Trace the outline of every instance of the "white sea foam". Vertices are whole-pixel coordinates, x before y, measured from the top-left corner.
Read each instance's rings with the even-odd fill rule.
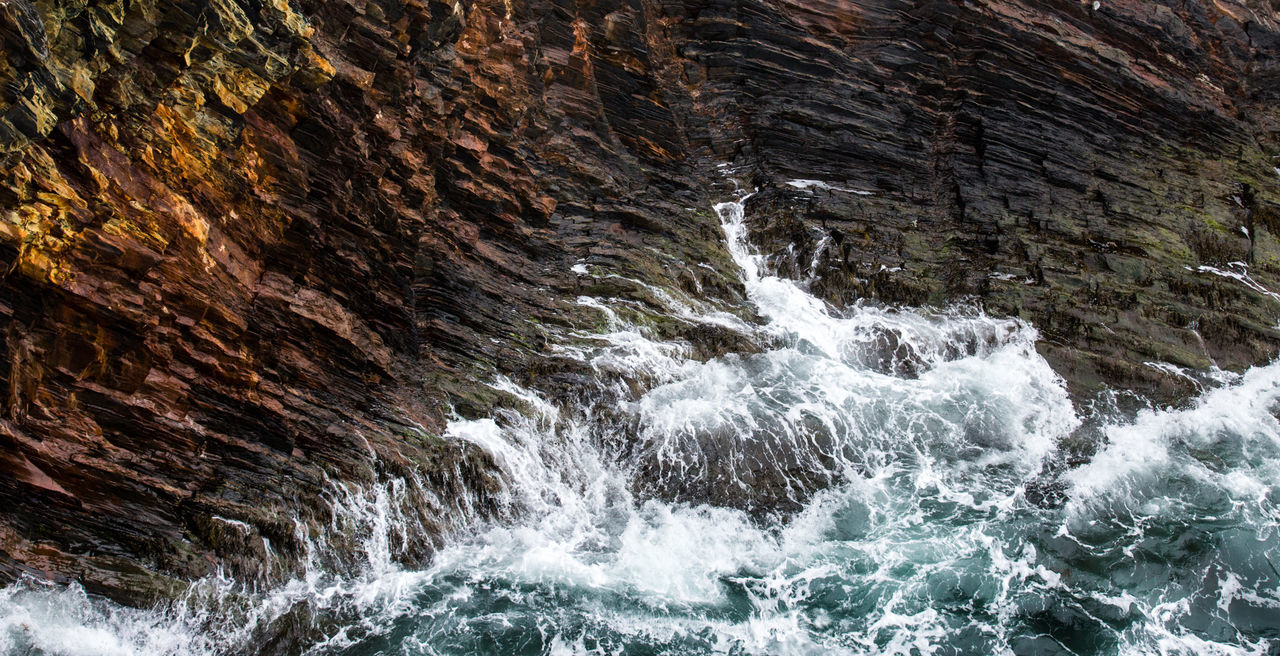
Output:
[[[1266,492],[1256,486],[1233,481],[1232,477],[1238,470],[1216,471],[1215,463],[1202,461],[1192,453],[1219,448],[1237,452],[1248,449],[1262,449],[1268,454],[1280,447],[1280,423],[1274,415],[1280,398],[1280,362],[1250,370],[1234,385],[1210,390],[1188,409],[1142,411],[1134,421],[1111,426],[1106,430],[1107,444],[1088,464],[1071,472],[1068,477],[1076,493],[1074,497],[1078,503],[1087,503],[1101,495],[1124,494],[1141,483],[1144,477],[1155,476],[1174,468],[1181,474],[1214,479],[1224,488],[1252,495]],[[1268,461],[1253,460],[1250,464],[1268,467]],[[1280,478],[1269,483],[1280,484]]]
[[[188,627],[170,622],[164,615],[120,607],[90,599],[79,586],[57,588],[48,585],[25,582],[0,590],[0,654],[44,653],[65,656],[132,656],[144,654],[193,654],[212,653],[215,645]]]
[[[298,522],[295,536],[304,546],[302,573],[262,591],[227,578],[220,572],[194,583],[181,599],[150,609],[131,609],[86,594],[77,586],[64,587],[28,580],[0,590],[0,654],[148,656],[198,656],[248,652],[261,637],[281,630],[281,621],[305,621],[302,631],[312,635],[312,650],[320,652],[353,644],[406,612],[425,574],[398,565],[398,544],[404,544],[409,533],[425,531],[414,515],[418,507],[433,505],[420,481],[395,479],[379,485],[333,484],[327,496],[331,520],[325,531],[313,536]],[[308,620],[289,620],[288,614],[302,607],[315,614]],[[466,516],[466,500],[453,500],[453,512]],[[350,542],[355,550],[335,548],[337,542]]]
[[[579,299],[606,314],[609,328],[597,365],[643,370],[660,384],[625,408],[636,414],[647,453],[685,482],[706,475],[711,465],[734,468],[773,450],[778,462],[803,462],[829,471],[834,488],[797,497],[807,507],[779,532],[760,526],[741,510],[636,498],[630,488],[636,462],[604,456],[579,420],[540,409],[531,416],[503,412],[499,418],[453,422],[449,433],[488,449],[540,520],[532,524],[498,528],[440,552],[430,577],[444,585],[491,586],[577,590],[580,597],[621,596],[649,611],[638,619],[586,601],[576,609],[618,634],[661,642],[710,636],[717,649],[762,653],[909,653],[945,643],[946,624],[914,596],[925,579],[903,579],[896,569],[933,559],[937,571],[964,558],[995,558],[1004,587],[1053,584],[1053,573],[1031,564],[1034,554],[1005,557],[1002,544],[978,527],[951,534],[924,521],[922,498],[993,517],[1011,512],[1022,480],[1035,474],[1056,440],[1078,424],[1060,380],[1034,352],[1035,333],[1026,325],[962,313],[932,316],[866,307],[846,316],[827,307],[791,282],[760,274],[760,260],[746,245],[737,204],[719,207],[735,258],[743,266],[749,294],[769,323],[764,329],[787,344],[755,355],[691,361],[682,349],[658,343],[621,320],[604,299]],[[870,579],[899,586],[849,640],[837,640],[813,628],[825,621],[803,609],[813,595],[826,594],[834,581],[860,579],[847,570],[852,549],[856,563],[874,565]],[[902,378],[861,366],[869,335],[887,332],[919,362],[917,376]],[[743,621],[703,617],[697,609],[725,604],[736,584],[739,580],[754,611]],[[581,635],[557,633],[550,644],[563,653],[590,652]],[[734,442],[700,460],[700,438],[728,434]],[[847,524],[851,505],[867,509],[862,527]],[[900,505],[897,489],[905,482],[919,494]],[[495,386],[523,399],[532,394],[501,380]],[[664,619],[656,610],[685,609],[681,620]],[[450,617],[448,594],[431,617]],[[985,480],[988,489],[973,489],[967,478]],[[849,538],[832,543],[832,532]]]
[[[795,179],[786,182],[786,184],[795,188],[803,190],[814,189],[819,189],[849,193],[866,196],[874,195],[875,192],[839,187],[823,181],[808,179]]]
[[[79,589],[21,585],[0,592],[0,653],[79,654],[220,653],[248,643],[291,609],[307,603],[332,621],[315,625],[314,653],[335,653],[375,638],[390,640],[383,652],[617,654],[636,644],[658,654],[829,654],[1025,653],[1042,647],[1086,653],[1264,653],[1273,646],[1262,638],[1194,628],[1280,607],[1276,577],[1265,569],[1280,539],[1280,421],[1280,363],[1237,375],[1197,375],[1207,392],[1190,408],[1143,411],[1130,421],[1101,421],[1102,444],[1090,463],[1061,474],[1064,507],[1033,507],[1025,497],[1057,458],[1058,443],[1082,430],[1061,380],[1035,350],[1036,332],[1027,324],[961,309],[943,312],[908,311],[865,305],[838,312],[807,292],[802,284],[772,276],[747,240],[743,200],[717,205],[731,252],[763,325],[752,325],[712,304],[632,281],[646,301],[582,297],[577,302],[600,313],[601,331],[568,335],[558,352],[588,364],[601,376],[601,388],[563,406],[500,376],[490,385],[509,402],[490,417],[451,420],[445,437],[484,448],[502,471],[501,502],[516,520],[484,525],[439,550],[430,567],[416,572],[397,565],[396,546],[420,528],[407,508],[424,499],[439,516],[451,511],[410,480],[371,488],[334,487],[332,533],[362,536],[353,555],[337,558],[324,536],[298,535],[309,546],[305,573],[266,593],[250,594],[223,578],[203,582],[188,603],[161,611],[133,611],[88,598]],[[689,344],[667,340],[632,320],[654,310],[689,324],[712,325],[758,341],[755,352],[697,360]],[[734,504],[779,489],[797,512],[766,522]],[[1218,542],[1207,561],[1181,545],[1223,525],[1243,537]],[[1100,646],[1066,646],[1073,625]]]
[[[1243,262],[1230,262],[1226,269],[1207,265],[1199,265],[1194,270],[1203,273],[1208,273],[1238,281],[1253,290],[1280,301],[1280,295],[1268,289],[1253,279],[1248,272],[1248,265]],[[1185,269],[1192,270],[1190,266]]]

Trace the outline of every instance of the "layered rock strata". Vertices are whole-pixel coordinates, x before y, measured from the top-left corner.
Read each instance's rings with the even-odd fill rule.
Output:
[[[286,577],[323,519],[323,497],[334,485],[410,477],[423,491],[421,544],[404,546],[405,558],[423,558],[452,523],[499,512],[493,463],[480,449],[440,437],[448,411],[480,413],[495,397],[477,382],[503,371],[569,395],[581,388],[566,364],[548,358],[548,340],[600,320],[573,302],[581,294],[621,296],[661,312],[646,283],[737,303],[742,298],[710,204],[731,194],[720,167],[762,189],[750,204],[756,238],[782,272],[804,278],[836,305],[867,299],[914,305],[977,299],[991,313],[1021,315],[1042,329],[1043,351],[1083,396],[1105,384],[1185,397],[1179,378],[1144,363],[1241,368],[1275,355],[1280,277],[1276,9],[1264,2],[1042,2],[669,0],[513,1],[12,0],[0,7],[5,52],[0,99],[0,243],[5,399],[0,434],[0,574],[72,579],[126,601],[144,602],[221,567],[244,579]],[[713,354],[722,339],[670,321],[656,326]],[[575,264],[621,277],[579,276]]]
[[[869,298],[915,306],[970,297],[994,314],[1024,316],[1042,332],[1041,350],[1081,395],[1109,385],[1138,390],[1171,402],[1195,390],[1190,380],[1146,363],[1168,363],[1192,369],[1238,369],[1276,357],[1280,304],[1268,290],[1280,290],[1280,112],[1280,35],[1276,5],[1265,2],[886,2],[726,4],[692,12],[683,53],[697,61],[700,93],[740,127],[733,155],[765,190],[751,207],[757,235],[780,269],[798,278],[815,275],[814,289],[838,305]]]
[[[220,567],[241,578],[284,576],[323,522],[321,497],[336,483],[415,475],[442,505],[422,507],[429,521],[418,554],[455,519],[493,513],[494,464],[479,448],[438,438],[450,405],[465,413],[490,401],[482,384],[496,368],[525,373],[544,352],[547,332],[575,317],[573,298],[591,287],[569,269],[579,260],[636,278],[673,284],[680,262],[715,260],[716,225],[708,212],[688,212],[708,200],[688,165],[679,108],[664,95],[671,73],[648,48],[644,9],[542,5],[515,10],[501,2],[466,6],[434,2],[16,2],[1,7],[6,43],[2,253],[6,266],[0,301],[5,330],[5,409],[0,428],[0,574],[9,579],[22,572],[85,583],[92,590],[139,602]],[[640,294],[638,285],[621,281],[604,290]],[[266,558],[264,537],[278,558]]]

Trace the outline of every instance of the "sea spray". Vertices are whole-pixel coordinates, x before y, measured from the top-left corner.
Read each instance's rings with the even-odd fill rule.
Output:
[[[317,532],[295,518],[293,537],[304,549],[296,574],[272,585],[233,580],[220,571],[193,583],[179,599],[148,609],[127,608],[86,594],[78,585],[61,586],[28,578],[0,591],[0,654],[91,656],[207,656],[305,650],[320,652],[359,642],[390,618],[401,616],[417,594],[424,572],[403,567],[410,532],[424,533],[418,508],[437,504],[421,480],[396,478],[379,483],[329,482],[320,513],[329,519]],[[451,509],[461,516],[471,511],[469,500],[451,500]]]
[[[354,518],[373,532],[356,576],[335,576],[319,565],[292,586],[253,598],[263,626],[302,602],[330,609],[331,622],[306,647],[316,654],[1266,654],[1280,637],[1280,516],[1279,364],[1260,367],[1240,377],[1205,377],[1206,393],[1189,407],[1090,418],[1098,455],[1076,470],[1059,466],[1059,444],[1083,431],[1062,383],[1036,351],[1033,327],[966,309],[930,312],[863,306],[836,311],[792,281],[771,276],[747,241],[742,200],[716,206],[749,296],[763,322],[752,326],[695,300],[651,295],[676,320],[711,323],[755,341],[755,350],[706,359],[628,319],[630,301],[583,296],[578,303],[602,313],[603,332],[567,335],[554,351],[592,367],[601,381],[562,405],[501,376],[490,383],[509,403],[489,417],[453,418],[446,436],[482,447],[500,467],[508,520],[481,526],[441,548],[427,570],[407,571],[390,557],[401,520],[383,508],[396,492],[356,494]],[[54,654],[77,652],[51,637],[60,626],[128,654],[175,651],[173,635],[189,635],[198,649],[226,649],[183,628],[202,625],[175,615],[120,609],[70,589],[39,589],[11,587],[0,600],[4,648]],[[1028,490],[1047,483],[1061,490],[1062,503],[1033,502]],[[237,616],[215,625],[215,634],[238,635],[249,616]],[[40,621],[41,643],[14,626]]]

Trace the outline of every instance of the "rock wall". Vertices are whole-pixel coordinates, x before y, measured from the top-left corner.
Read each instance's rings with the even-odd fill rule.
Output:
[[[757,236],[782,270],[801,275],[818,256],[816,288],[838,305],[866,297],[910,305],[979,297],[990,312],[1022,315],[1043,329],[1045,352],[1080,391],[1106,384],[1178,395],[1188,391],[1143,361],[1243,368],[1277,352],[1275,298],[1208,271],[1242,259],[1260,285],[1280,289],[1277,212],[1277,10],[1263,2],[868,1],[482,0],[454,3],[425,0],[11,0],[1,7],[0,229],[3,408],[0,430],[0,578],[26,573],[82,581],[93,591],[140,603],[220,566],[243,578],[284,576],[323,517],[316,503],[335,482],[414,477],[441,499],[468,499],[466,508],[425,504],[423,541],[403,553],[421,559],[453,521],[497,512],[493,463],[479,450],[440,437],[447,411],[480,412],[493,398],[478,382],[501,370],[572,395],[575,378],[545,356],[549,337],[596,321],[572,303],[583,292],[650,300],[642,282],[740,300],[710,204],[729,195],[719,164],[762,188],[751,204]],[[587,279],[570,272],[580,262],[634,279]],[[718,336],[685,335],[713,353]],[[791,179],[821,180],[831,188],[787,186]],[[266,536],[280,558],[258,552]]]
[[[518,18],[500,1],[466,6],[435,2],[15,2],[0,7],[5,43],[3,148],[0,310],[6,355],[0,368],[6,394],[0,432],[0,574],[77,578],[93,590],[140,602],[221,565],[242,578],[284,575],[303,547],[293,519],[312,532],[324,519],[305,513],[334,481],[374,481],[417,472],[442,499],[477,497],[476,513],[492,513],[493,465],[478,449],[438,438],[448,406],[482,408],[492,368],[528,372],[544,347],[546,327],[570,323],[579,282],[569,269],[579,259],[657,281],[675,279],[677,261],[702,260],[717,234],[711,216],[683,210],[708,201],[689,165],[680,107],[665,96],[668,72],[647,50],[646,12],[639,5],[606,10],[548,3],[522,8]],[[431,538],[447,527],[457,509],[427,506]],[[285,564],[273,570],[258,537],[266,537]]]
[[[1042,331],[1041,350],[1082,395],[1107,385],[1140,390],[1170,402],[1193,391],[1189,382],[1143,363],[1164,362],[1184,367],[1237,369],[1276,357],[1280,306],[1274,296],[1220,273],[1247,273],[1261,288],[1280,290],[1280,22],[1276,2],[1050,1],[1046,2],[885,0],[862,2],[709,3],[689,7],[686,54],[699,64],[695,73],[718,111],[738,126],[733,156],[764,189],[753,207],[759,241],[776,254],[778,268],[803,278],[818,257],[816,290],[837,304],[870,297],[893,303],[937,304],[958,298],[976,298],[989,312],[1026,317]],[[802,189],[784,184],[797,179],[827,182]]]

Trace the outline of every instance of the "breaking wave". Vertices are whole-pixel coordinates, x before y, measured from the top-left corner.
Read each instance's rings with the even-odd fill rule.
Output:
[[[503,499],[520,520],[492,523],[443,547],[424,571],[397,567],[386,536],[403,529],[404,484],[345,492],[334,514],[369,537],[364,560],[341,577],[318,565],[281,589],[248,595],[228,581],[200,582],[189,599],[156,611],[136,611],[88,597],[81,590],[24,583],[0,591],[0,652],[27,654],[148,654],[249,652],[263,631],[306,606],[310,654],[1274,654],[1280,642],[1280,364],[1260,367],[1211,388],[1188,407],[1082,419],[1074,409],[1062,381],[1036,352],[1033,326],[972,311],[924,312],[861,306],[838,312],[810,294],[801,283],[770,276],[747,242],[742,200],[716,206],[750,299],[764,322],[754,325],[692,299],[660,297],[672,316],[739,333],[763,348],[703,360],[621,318],[619,300],[583,297],[578,302],[603,314],[607,331],[559,347],[606,377],[633,374],[650,383],[631,395],[602,384],[561,405],[501,377],[491,383],[510,403],[490,417],[452,420],[446,435],[488,450],[503,472]],[[1061,443],[1096,434],[1096,454],[1080,467],[1062,468]]]

